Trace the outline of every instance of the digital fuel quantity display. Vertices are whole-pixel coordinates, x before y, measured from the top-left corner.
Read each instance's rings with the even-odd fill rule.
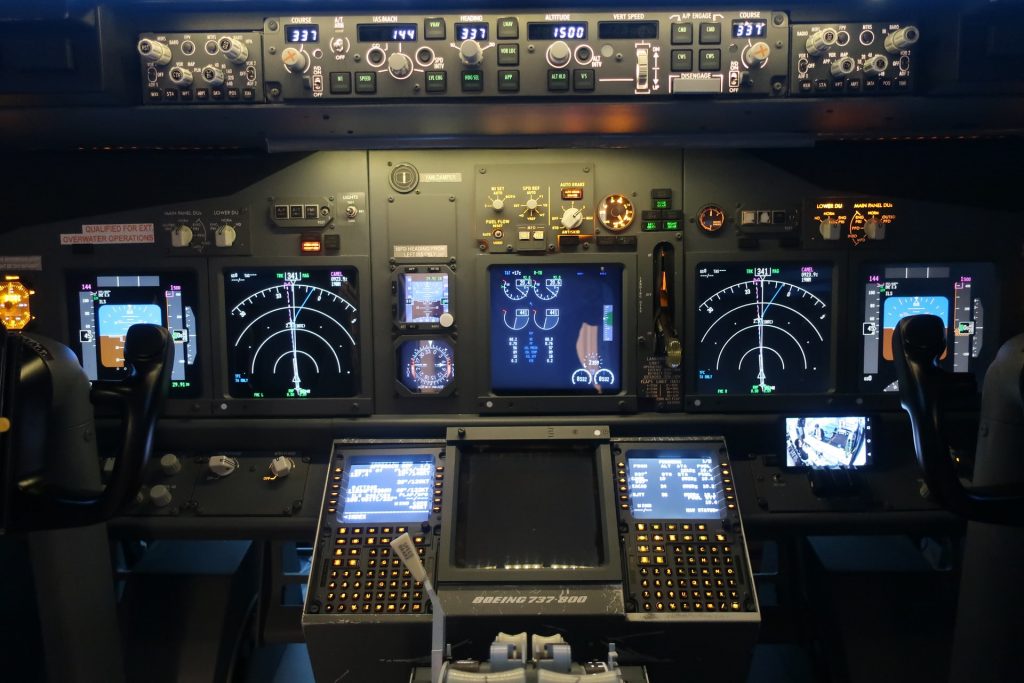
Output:
[[[832,376],[832,266],[825,264],[758,264],[736,263],[698,263],[696,282],[696,340],[697,394],[746,395],[821,393],[829,390]]]
[[[226,338],[230,396],[238,398],[331,398],[353,396],[359,392],[359,356],[360,320],[356,269],[351,267],[300,268],[252,268],[230,269],[223,272],[226,309]]]

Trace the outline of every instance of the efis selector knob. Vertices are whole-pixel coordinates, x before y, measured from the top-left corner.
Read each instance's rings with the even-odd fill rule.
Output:
[[[875,75],[884,73],[889,65],[889,59],[884,55],[879,54],[872,57],[866,61],[863,68],[865,73]]]
[[[584,218],[583,213],[579,208],[572,207],[564,211],[560,222],[563,228],[568,229],[574,229],[579,227],[582,223]]]
[[[193,82],[194,78],[192,72],[188,69],[175,66],[170,69],[168,75],[169,80],[175,85],[179,87],[189,87]]]
[[[918,29],[914,26],[907,26],[887,35],[884,43],[885,49],[891,53],[896,54],[917,42],[920,35]]]
[[[248,49],[245,44],[235,38],[227,37],[222,37],[218,43],[218,47],[228,60],[235,64],[242,64],[248,59]]]
[[[308,67],[308,57],[305,53],[293,47],[288,47],[282,51],[281,56],[282,61],[286,69],[293,73],[301,73]]]
[[[763,68],[767,61],[770,55],[770,47],[766,42],[760,41],[748,47],[745,52],[745,57],[749,68]]]
[[[144,61],[158,66],[162,66],[168,64],[173,56],[171,50],[166,44],[150,39],[141,39],[137,45],[137,51]]]
[[[406,54],[399,52],[395,52],[390,55],[387,61],[388,69],[392,76],[397,79],[403,79],[408,77],[412,72],[413,66],[412,59]]]
[[[469,66],[478,66],[482,61],[483,53],[483,49],[476,40],[465,40],[459,48],[459,58],[462,64]]]
[[[846,56],[833,60],[830,66],[830,73],[835,78],[839,78],[850,75],[855,71],[856,63],[852,57]]]
[[[558,67],[562,67],[567,65],[571,59],[572,53],[571,49],[567,43],[563,41],[556,41],[549,46],[546,53],[549,63],[553,66]]]
[[[838,38],[837,31],[830,28],[815,31],[807,39],[805,45],[805,49],[808,55],[813,56],[820,56],[826,54],[831,47],[835,45]]]
[[[224,84],[225,80],[225,75],[223,70],[213,66],[207,66],[202,71],[203,80],[212,87],[218,87]]]

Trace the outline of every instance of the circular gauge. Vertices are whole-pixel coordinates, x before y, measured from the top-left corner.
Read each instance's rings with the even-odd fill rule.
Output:
[[[399,380],[404,387],[412,393],[424,395],[437,395],[454,383],[455,372],[454,348],[449,341],[442,339],[416,339],[402,342],[398,349],[399,371],[400,375]]]
[[[831,377],[831,266],[752,266],[726,262],[722,264],[700,264],[697,276],[697,350],[697,382],[699,393],[720,395],[790,393],[820,393],[828,390]]]
[[[545,276],[533,280],[533,291],[537,298],[543,301],[553,301],[558,295],[562,285],[562,279],[561,275],[553,275],[551,276]]]
[[[700,210],[697,221],[702,230],[709,232],[716,232],[724,226],[725,220],[725,213],[721,208],[715,205],[707,205]]]
[[[356,395],[359,387],[358,341],[359,333],[355,268],[320,268],[294,272],[263,268],[225,273],[225,298],[228,303],[227,328],[229,383],[231,396],[245,398],[330,398]]]
[[[513,301],[518,301],[526,298],[529,294],[533,287],[533,279],[528,275],[516,275],[510,279],[508,278],[503,278],[501,287],[503,292],[507,298]]]
[[[32,293],[22,282],[17,280],[10,280],[0,283],[0,321],[9,330],[22,330],[32,319],[29,300]]]
[[[598,206],[598,218],[602,225],[607,229],[613,232],[620,232],[626,230],[633,222],[635,215],[635,210],[629,199],[622,195],[614,194],[605,197]]]

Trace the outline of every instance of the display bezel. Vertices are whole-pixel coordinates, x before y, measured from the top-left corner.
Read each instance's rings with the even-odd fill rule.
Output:
[[[442,509],[442,526],[437,565],[438,582],[519,584],[545,582],[558,583],[601,582],[620,582],[622,578],[621,555],[616,514],[611,448],[608,440],[609,430],[606,426],[579,428],[561,427],[517,426],[513,427],[481,427],[449,430]],[[600,523],[605,552],[605,561],[600,566],[567,570],[559,568],[527,569],[485,569],[456,566],[453,557],[455,545],[460,465],[466,451],[483,446],[492,450],[496,445],[511,448],[534,447],[557,450],[560,444],[566,448],[581,445],[592,450],[597,481],[598,519]]]
[[[531,255],[509,255],[479,259],[476,280],[489,294],[477,297],[477,314],[485,329],[481,349],[486,350],[478,354],[477,377],[477,405],[481,414],[508,413],[560,413],[635,412],[637,408],[635,381],[636,335],[636,256],[623,254],[599,254],[555,257]],[[579,265],[599,265],[622,267],[621,381],[619,391],[613,394],[583,395],[576,393],[532,393],[498,394],[491,390],[491,336],[490,325],[489,268],[505,266],[532,267],[576,266]]]
[[[369,415],[372,411],[372,355],[365,347],[371,336],[373,322],[371,308],[369,259],[365,257],[268,259],[255,263],[250,259],[211,259],[210,272],[211,290],[216,292],[216,309],[221,313],[217,317],[215,345],[219,350],[216,378],[214,414],[227,416],[240,415],[278,415],[287,416],[310,415]],[[227,303],[224,282],[224,272],[233,268],[258,269],[291,268],[305,269],[354,268],[357,274],[358,304],[360,319],[360,333],[356,343],[360,346],[358,365],[360,374],[358,388],[353,396],[333,398],[236,398],[231,396],[227,355],[227,324],[225,312]]]
[[[457,357],[458,352],[456,339],[445,335],[440,335],[418,334],[419,335],[403,335],[396,338],[393,345],[393,352],[395,368],[394,386],[400,396],[422,400],[448,397],[456,391],[460,375]],[[455,378],[449,385],[439,392],[433,393],[419,393],[411,390],[400,380],[399,375],[404,369],[400,357],[400,351],[403,344],[410,341],[422,341],[424,340],[443,341],[451,347],[455,361]]]
[[[702,252],[688,257],[686,267],[686,357],[685,386],[686,390],[685,405],[687,410],[698,412],[724,411],[729,412],[771,412],[786,410],[798,412],[819,409],[824,397],[834,396],[837,392],[838,373],[837,362],[838,337],[846,314],[837,305],[839,300],[838,283],[847,281],[845,263],[828,254],[817,252],[803,252],[805,258],[795,258],[790,254],[750,252]],[[724,395],[699,393],[697,389],[696,366],[696,353],[699,333],[696,328],[698,299],[697,290],[698,270],[703,265],[712,263],[739,264],[779,264],[787,266],[812,265],[831,267],[830,335],[828,387],[824,392],[793,394],[747,395],[732,394]]]
[[[457,326],[457,321],[454,316],[455,304],[455,289],[456,281],[454,271],[448,266],[426,264],[422,265],[404,265],[397,269],[392,278],[392,316],[394,327],[399,330],[411,332],[429,330],[455,330]],[[453,316],[453,324],[445,329],[439,322],[431,323],[404,322],[401,318],[403,305],[403,276],[411,274],[436,274],[438,273],[446,275],[448,279],[448,313]]]
[[[797,414],[785,414],[780,416],[777,422],[778,426],[778,441],[781,455],[780,466],[783,470],[797,472],[836,471],[859,472],[868,471],[875,468],[876,458],[874,447],[878,440],[877,432],[880,422],[875,415],[854,411],[831,411],[829,412],[809,412]],[[800,465],[790,465],[788,455],[788,429],[787,420],[799,418],[861,418],[865,419],[867,427],[870,431],[871,443],[867,444],[865,464],[860,466],[831,468]]]

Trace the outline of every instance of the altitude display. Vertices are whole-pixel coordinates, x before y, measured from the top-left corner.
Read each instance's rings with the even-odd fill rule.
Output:
[[[714,263],[698,264],[696,283],[697,310],[696,317],[697,341],[697,394],[748,395],[818,393],[831,389],[831,329],[832,265]]]
[[[412,393],[426,395],[439,394],[453,384],[455,377],[455,369],[454,348],[450,342],[441,338],[422,338],[403,341],[398,348],[399,382]]]
[[[435,324],[440,322],[442,315],[450,312],[449,287],[449,275],[445,273],[428,273],[402,273],[398,279],[398,288],[400,300],[398,310],[399,321],[403,323],[418,323]]]
[[[68,280],[71,345],[76,352],[89,379],[93,381],[115,381],[125,379],[130,373],[125,361],[125,339],[131,325],[143,323],[158,325],[168,329],[172,338],[174,353],[171,375],[171,396],[190,397],[200,394],[200,368],[198,360],[197,293],[196,276],[190,272],[111,275],[89,273],[71,273]]]
[[[622,284],[622,265],[560,265],[556,266],[490,266],[490,304],[491,388],[496,393],[544,393],[597,394],[618,392],[621,386]]]
[[[342,507],[337,514],[338,521],[344,523],[365,523],[374,524],[404,522],[424,522],[429,518],[433,483],[434,461],[430,454],[408,456],[352,456],[344,474]]]
[[[828,469],[865,467],[871,460],[872,425],[868,418],[861,416],[851,417],[787,417],[785,421],[786,443],[786,466],[792,468]]]
[[[974,372],[980,380],[992,357],[993,344],[985,344],[986,339],[996,340],[991,320],[986,321],[986,314],[994,310],[985,304],[995,295],[995,274],[992,264],[972,263],[954,264],[893,264],[868,266],[864,283],[864,304],[861,331],[863,342],[863,373],[861,386],[864,391],[897,392],[898,386],[893,359],[893,335],[900,320],[911,315],[928,314],[942,318],[947,330],[947,349],[940,359],[940,366],[951,372]]]
[[[674,451],[644,450],[627,452],[627,463],[630,509],[634,518],[644,520],[701,519],[721,519],[724,515],[724,494],[718,460],[715,456]]]
[[[264,268],[224,271],[224,283],[226,307],[227,349],[230,396],[238,398],[330,398],[352,396],[359,391],[359,323],[357,273],[353,267],[322,267],[296,270]]]

